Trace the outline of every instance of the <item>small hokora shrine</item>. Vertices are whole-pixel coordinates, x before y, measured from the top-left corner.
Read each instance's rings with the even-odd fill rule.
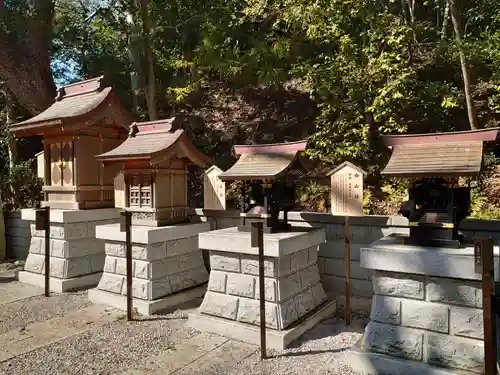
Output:
[[[374,292],[369,323],[357,348],[350,352],[351,364],[355,370],[382,373],[427,374],[484,374],[484,346],[481,274],[475,271],[473,240],[461,234],[459,223],[470,214],[470,180],[478,178],[483,162],[484,143],[496,141],[499,128],[471,131],[429,134],[383,136],[384,143],[392,149],[392,155],[382,175],[409,180],[409,199],[400,210],[409,220],[409,232],[387,236],[361,249],[360,266],[373,270],[373,282]]]
[[[209,251],[211,269],[207,292],[198,311],[189,316],[188,324],[196,329],[256,344],[260,342],[259,324],[260,320],[258,248],[251,246],[250,220],[263,222],[264,236],[266,321],[268,346],[280,351],[321,320],[334,314],[336,310],[336,302],[328,300],[321,283],[317,262],[319,245],[326,242],[325,230],[305,227],[296,227],[287,222],[287,212],[293,208],[295,200],[294,186],[299,178],[305,175],[305,166],[300,153],[306,149],[307,141],[249,146],[235,146],[234,150],[240,157],[231,168],[218,176],[223,181],[240,181],[243,185],[240,194],[240,226],[201,233],[199,237],[199,248]]]
[[[131,116],[121,105],[111,86],[107,85],[103,76],[69,85],[60,88],[53,104],[43,112],[32,118],[12,125],[10,130],[16,137],[41,136],[43,140],[43,153],[37,157],[44,182],[43,190],[44,198],[40,205],[50,207],[51,290],[60,292],[98,284],[104,263],[104,242],[95,239],[95,226],[102,223],[117,222],[119,218],[118,211],[114,208],[113,195],[113,179],[116,173],[111,169],[105,170],[95,158],[96,155],[114,148],[126,138],[128,125],[132,122]],[[32,239],[24,271],[19,274],[19,281],[39,286],[44,286],[44,232],[35,230],[35,209],[24,209],[22,213],[22,218],[31,222]]]
[[[192,144],[185,130],[178,126],[178,120],[171,119],[131,124],[129,136],[120,146],[96,157],[106,166],[118,165],[120,170],[115,179],[115,205],[131,212],[132,224],[131,234],[133,266],[133,304],[140,314],[150,315],[201,296],[205,293],[208,274],[201,251],[198,246],[198,234],[210,230],[210,223],[189,223],[188,206],[187,165],[194,165],[204,168],[210,165],[210,159]],[[103,275],[97,287],[89,291],[89,299],[94,302],[105,304],[121,309],[126,309],[126,274],[125,233],[120,231],[120,224],[110,224],[96,227],[96,237],[105,241],[106,256]]]

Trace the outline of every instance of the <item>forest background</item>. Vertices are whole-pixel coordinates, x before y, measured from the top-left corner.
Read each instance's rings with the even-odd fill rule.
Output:
[[[365,193],[365,212],[371,214],[395,214],[406,195],[405,181],[382,179],[379,172],[388,160],[388,151],[380,142],[380,135],[399,132],[418,133],[464,130],[500,126],[500,2],[488,0],[129,0],[0,0],[0,163],[2,199],[6,210],[33,205],[39,198],[40,185],[33,162],[33,155],[41,149],[40,139],[14,140],[7,130],[9,124],[37,114],[53,103],[56,86],[105,74],[124,104],[140,121],[184,115],[194,143],[224,169],[235,163],[231,150],[234,144],[271,143],[310,139],[309,155],[323,171],[347,159],[368,171]],[[473,217],[500,219],[500,147],[489,144],[485,158],[485,169],[473,192]],[[300,188],[300,203],[305,210],[329,211],[329,185],[311,181]],[[201,182],[198,174],[191,179],[194,203],[199,204]]]

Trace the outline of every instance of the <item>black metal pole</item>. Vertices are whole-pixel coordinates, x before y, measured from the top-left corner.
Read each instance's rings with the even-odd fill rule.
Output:
[[[260,317],[261,355],[261,360],[266,358],[266,326],[265,305],[264,266],[264,253],[263,230],[263,222],[253,222],[251,230],[251,247],[258,247],[259,271],[259,287]]]
[[[496,333],[496,323],[493,302],[495,292],[494,277],[494,258],[493,249],[494,241],[490,238],[475,238],[475,266],[476,272],[480,271],[482,274],[483,312],[484,345],[485,361],[485,375],[497,375],[497,356]]]
[[[125,232],[126,264],[126,280],[127,294],[126,298],[127,304],[127,321],[133,321],[133,316],[132,307],[133,309],[132,300],[132,255],[131,232],[131,213],[127,211],[120,211],[120,231]]]
[[[346,325],[350,325],[351,321],[351,315],[350,296],[351,292],[350,291],[350,282],[351,260],[350,237],[350,227],[349,218],[347,215],[345,218],[345,232],[346,254],[345,259],[346,263],[346,267],[345,271],[346,275],[346,280],[345,291],[346,295],[345,312],[345,321]]]
[[[45,206],[45,213],[44,211],[45,221],[45,260],[45,297],[50,297],[50,208]]]

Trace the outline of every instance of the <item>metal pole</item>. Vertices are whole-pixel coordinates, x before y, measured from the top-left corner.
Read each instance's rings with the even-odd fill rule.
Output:
[[[45,211],[44,213],[46,226],[45,224],[45,282],[45,297],[50,297],[50,208],[45,206]]]
[[[251,247],[258,247],[259,271],[259,275],[260,319],[261,353],[261,360],[266,358],[266,324],[265,307],[264,264],[264,254],[263,231],[263,222],[256,222],[252,223],[251,234]]]
[[[127,211],[121,211],[120,224],[120,228],[121,232],[125,232],[126,262],[126,275],[127,297],[127,320],[132,322],[133,318],[133,314],[132,307],[133,309],[132,292],[132,255],[131,232],[131,213]]]
[[[485,366],[485,375],[497,375],[497,364],[496,329],[495,313],[494,311],[493,300],[495,292],[494,285],[494,262],[493,249],[494,241],[490,238],[476,238],[474,247],[475,253],[475,270],[482,273],[483,314]]]
[[[350,270],[351,262],[350,264],[351,259],[350,242],[350,227],[349,218],[347,215],[345,218],[345,238],[346,248],[345,263],[346,270],[345,268],[346,279],[345,292],[346,296],[345,311],[345,321],[346,325],[350,325],[351,321],[350,293]]]

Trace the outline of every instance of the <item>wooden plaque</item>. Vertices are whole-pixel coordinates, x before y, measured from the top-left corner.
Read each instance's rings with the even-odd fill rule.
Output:
[[[211,210],[226,210],[226,189],[225,182],[220,179],[219,175],[224,172],[216,166],[213,166],[207,170],[204,176],[204,209]]]
[[[344,162],[329,173],[331,180],[331,213],[335,215],[352,216],[363,216],[363,182],[366,172],[353,164],[348,162]]]

